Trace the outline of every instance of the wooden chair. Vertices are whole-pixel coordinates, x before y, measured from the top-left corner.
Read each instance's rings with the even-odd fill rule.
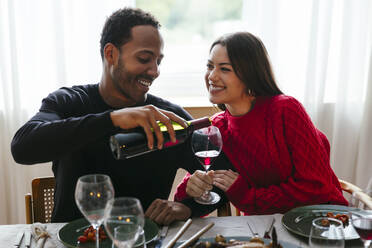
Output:
[[[32,194],[29,193],[25,195],[26,224],[31,224],[35,222],[47,223],[51,221],[51,217],[53,209],[54,203],[54,197],[55,177],[44,177],[42,178],[36,178],[32,180]]]
[[[339,180],[342,190],[352,195],[354,192],[354,197],[355,197],[361,202],[364,204],[365,208],[370,209],[372,209],[372,198],[362,190],[362,189],[355,185],[351,183],[341,179],[339,179]],[[221,212],[221,216],[227,216],[231,215],[230,202],[229,202],[222,206],[219,210],[218,208],[217,212],[218,214],[220,210]],[[236,209],[236,216],[240,216],[241,214],[240,210]],[[219,213],[218,216],[220,216]]]

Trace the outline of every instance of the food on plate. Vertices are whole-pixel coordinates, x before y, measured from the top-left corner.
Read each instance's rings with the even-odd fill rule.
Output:
[[[89,226],[89,227],[85,229],[83,235],[79,236],[78,238],[78,242],[83,243],[85,243],[91,241],[96,241],[96,230],[92,227],[94,226]],[[99,229],[99,240],[101,241],[107,239],[107,236],[105,232],[101,226]]]
[[[340,220],[343,224],[344,227],[348,225],[349,223],[349,216],[345,214],[336,214],[335,216],[333,212],[328,212],[326,216],[330,218],[334,218]],[[324,226],[329,226],[329,223],[326,225]],[[323,223],[322,224],[323,226]]]
[[[232,239],[228,240],[223,236],[218,234],[215,238],[214,242],[204,241],[206,242],[200,242],[196,244],[193,248],[271,248],[273,247],[272,243],[265,245],[263,239],[259,237],[254,237],[252,238],[248,241],[243,241]],[[283,248],[280,244],[277,247]]]

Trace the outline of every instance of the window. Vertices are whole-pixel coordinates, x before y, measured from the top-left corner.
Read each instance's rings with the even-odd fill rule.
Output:
[[[150,93],[154,94],[183,106],[200,106],[211,105],[208,99],[204,81],[204,75],[210,46],[214,40],[222,34],[234,31],[242,30],[242,0],[231,0],[227,5],[225,0],[173,0],[159,1],[137,0],[135,6],[150,12],[158,19],[162,26],[161,30],[165,43],[164,51],[165,55],[160,68],[161,74],[151,87]]]

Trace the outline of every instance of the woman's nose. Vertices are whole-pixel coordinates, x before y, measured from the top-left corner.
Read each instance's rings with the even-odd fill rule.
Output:
[[[214,70],[211,70],[208,76],[208,80],[214,82],[218,79],[218,74],[217,76],[216,70],[212,69]]]

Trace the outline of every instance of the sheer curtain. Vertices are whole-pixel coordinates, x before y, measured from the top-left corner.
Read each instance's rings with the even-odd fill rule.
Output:
[[[38,0],[31,1],[15,0],[0,0],[0,142],[0,224],[25,223],[24,194],[30,191],[31,180],[35,177],[52,175],[50,164],[27,166],[16,164],[11,156],[10,149],[10,142],[16,130],[30,118],[39,108],[43,97],[60,87],[77,84],[96,83],[100,80],[102,64],[99,51],[99,42],[101,30],[105,20],[113,11],[126,6],[133,6],[134,2],[130,0],[125,1],[109,0],[86,0],[72,1],[56,0],[52,1]]]
[[[372,174],[371,160],[372,134],[369,130],[372,125],[372,64],[371,41],[372,23],[370,15],[372,11],[372,1],[366,0],[243,0],[243,28],[261,37],[268,49],[278,81],[284,92],[297,98],[303,103],[316,124],[328,137],[331,143],[331,163],[338,177],[344,178],[364,188]],[[0,224],[24,223],[24,194],[29,191],[32,177],[52,175],[50,164],[26,166],[16,164],[10,155],[10,142],[16,130],[30,118],[38,109],[42,98],[59,87],[77,84],[96,83],[101,77],[101,60],[99,54],[99,42],[100,34],[105,18],[115,10],[127,5],[134,5],[136,1],[66,0],[44,1],[0,0],[0,177]],[[182,63],[193,63],[194,58],[183,58]],[[182,62],[178,59],[175,64]]]
[[[305,1],[287,0],[268,0],[264,1],[254,0],[245,0],[243,11],[247,30],[260,36],[268,49],[279,84],[286,94],[294,96],[302,102],[318,128],[326,134],[331,144],[331,164],[338,177],[345,179],[365,188],[372,175],[372,156],[370,151],[372,146],[372,136],[370,128],[372,124],[372,55],[371,50],[372,46],[372,2],[368,0],[310,0]]]

